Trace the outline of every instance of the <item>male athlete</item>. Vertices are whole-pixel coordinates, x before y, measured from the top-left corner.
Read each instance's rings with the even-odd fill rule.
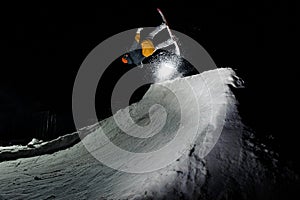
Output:
[[[154,46],[153,41],[154,37],[160,32],[164,29],[168,27],[166,23],[162,23],[161,25],[156,27],[151,33],[142,40],[141,41],[141,36],[140,32],[144,29],[142,28],[138,28],[135,37],[135,39],[128,53],[125,54],[122,58],[122,62],[126,64],[144,65],[142,64],[143,60],[148,57],[152,55],[156,50],[172,45],[175,41],[172,37],[166,41]]]

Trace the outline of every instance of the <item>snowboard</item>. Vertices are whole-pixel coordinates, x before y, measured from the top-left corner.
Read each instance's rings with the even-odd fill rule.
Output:
[[[161,17],[164,23],[167,25],[166,28],[169,34],[170,38],[172,38],[174,41],[174,43],[173,43],[175,47],[175,55],[176,53],[179,57],[180,53],[180,50],[178,44],[176,40],[176,38],[169,27],[168,23],[164,15],[160,9],[158,7],[157,10]]]

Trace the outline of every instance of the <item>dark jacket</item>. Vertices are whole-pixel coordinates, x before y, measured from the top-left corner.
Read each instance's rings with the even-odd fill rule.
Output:
[[[131,64],[140,65],[143,60],[144,60],[145,56],[143,56],[142,52],[142,48],[140,44],[135,40],[134,41],[134,42],[131,47],[128,53],[128,64]]]

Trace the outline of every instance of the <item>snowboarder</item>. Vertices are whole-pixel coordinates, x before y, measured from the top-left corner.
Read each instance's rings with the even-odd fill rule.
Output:
[[[169,46],[175,43],[176,42],[172,37],[166,41],[154,46],[153,41],[154,37],[160,32],[166,28],[168,28],[166,23],[164,21],[161,25],[156,27],[145,39],[141,40],[141,36],[140,32],[144,29],[142,28],[138,28],[135,37],[135,39],[129,51],[129,53],[126,53],[122,58],[122,62],[126,64],[130,64],[141,65],[141,67],[143,63],[142,63],[144,59],[152,55],[156,50],[164,48]]]

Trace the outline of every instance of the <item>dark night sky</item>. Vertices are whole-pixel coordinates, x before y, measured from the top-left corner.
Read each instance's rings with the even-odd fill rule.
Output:
[[[188,4],[184,5],[173,3],[171,8],[159,4],[167,18],[172,29],[185,33],[200,43],[208,52],[219,67],[231,67],[237,70],[237,74],[246,81],[246,89],[236,92],[240,104],[239,108],[244,122],[256,130],[258,135],[272,134],[278,137],[280,144],[288,152],[292,150],[291,144],[296,144],[293,139],[295,132],[291,113],[294,111],[293,89],[296,79],[292,78],[297,66],[293,63],[296,53],[293,49],[295,45],[296,28],[295,15],[292,8],[285,5],[272,3],[267,1],[258,5],[251,3],[235,4],[230,1],[200,6]],[[156,12],[155,6],[153,2],[149,7],[128,7],[108,8],[104,7],[76,8],[54,8],[46,6],[28,10],[20,8],[9,11],[2,18],[6,23],[1,25],[2,32],[1,43],[0,94],[0,120],[4,120],[9,115],[17,120],[22,121],[21,115],[25,112],[34,112],[41,109],[48,109],[58,113],[71,113],[71,108],[73,83],[78,69],[89,52],[103,40],[122,31],[142,26],[155,26],[161,23],[160,18]],[[116,73],[121,73],[120,70],[116,69]]]

